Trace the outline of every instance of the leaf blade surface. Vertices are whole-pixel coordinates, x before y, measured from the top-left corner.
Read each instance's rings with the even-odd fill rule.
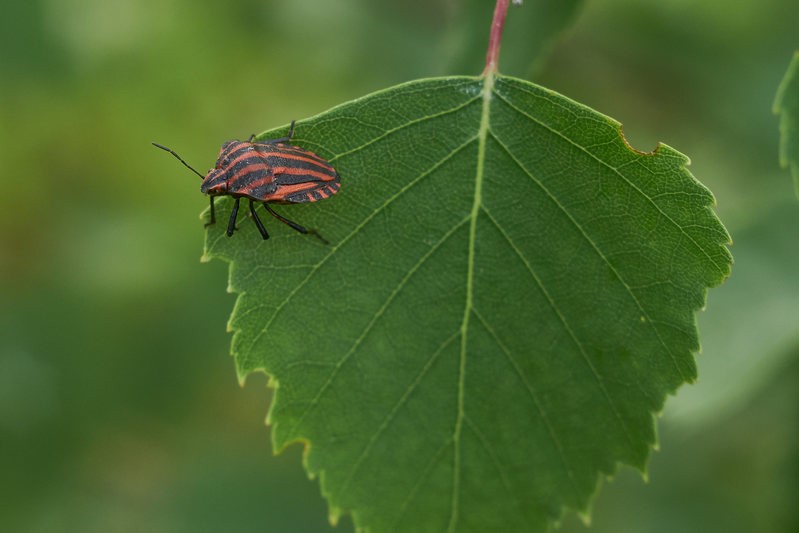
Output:
[[[506,528],[542,531],[567,508],[585,510],[600,473],[612,474],[620,461],[643,469],[655,436],[652,414],[661,411],[666,394],[695,377],[693,354],[698,348],[694,312],[704,304],[706,288],[720,283],[729,271],[728,235],[709,208],[713,196],[686,171],[686,156],[664,145],[651,154],[631,150],[614,121],[551,91],[510,77],[424,79],[370,95],[297,125],[296,143],[329,158],[342,176],[342,191],[331,200],[290,210],[293,218],[320,228],[333,245],[325,247],[277,229],[273,240],[264,243],[245,225],[234,240],[223,239],[220,227],[209,232],[207,254],[231,261],[231,288],[240,294],[229,326],[235,331],[233,350],[240,376],[262,369],[275,378],[277,390],[269,416],[276,450],[294,441],[305,441],[308,473],[319,476],[333,516],[351,510],[357,525],[374,530],[476,531]],[[281,132],[266,132],[261,138],[279,137]]]

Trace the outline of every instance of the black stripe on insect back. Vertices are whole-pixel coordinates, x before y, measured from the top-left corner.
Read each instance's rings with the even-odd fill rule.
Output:
[[[280,150],[264,151],[260,150],[257,152],[267,159],[270,165],[277,167],[286,166],[284,167],[303,168],[313,171],[322,172],[329,174],[335,173],[330,164],[320,159],[310,152],[290,150],[284,150]]]
[[[263,163],[259,163],[253,170],[246,172],[241,171],[233,176],[228,183],[229,191],[232,193],[246,194],[248,197],[261,199],[275,192],[278,187],[273,178],[270,170]]]
[[[226,167],[238,157],[242,155],[246,152],[253,152],[253,156],[255,156],[256,152],[250,144],[239,141],[229,141],[224,144],[217,161],[217,167]]]
[[[331,196],[339,190],[340,186],[339,182],[324,182],[317,185],[304,188],[295,192],[285,195],[282,201],[288,203],[304,203],[322,200]]]
[[[337,192],[339,188],[338,182],[333,184],[327,184],[319,188],[313,190],[322,196],[322,199],[327,198],[331,196]]]
[[[229,140],[225,142],[224,142],[221,148],[220,153],[221,154],[225,153],[227,151],[232,147],[241,143],[238,141],[233,140]]]
[[[283,201],[289,203],[305,203],[309,202],[308,195],[306,191],[303,191],[287,195]]]
[[[319,177],[306,174],[298,174],[278,173],[275,177],[275,183],[278,185],[293,185],[301,183],[310,183],[314,182],[323,183],[327,182],[328,180]]]
[[[227,170],[229,182],[229,186],[239,188],[256,180],[260,180],[269,177],[272,173],[270,168],[263,161],[256,159],[249,159],[228,168]]]
[[[224,156],[222,163],[231,176],[238,174],[242,169],[255,165],[261,164],[271,169],[278,179],[277,183],[281,185],[288,185],[305,182],[328,181],[337,180],[337,175],[334,169],[327,163],[322,162],[310,157],[313,155],[305,152],[286,154],[280,151],[263,152],[247,148],[241,148],[233,151],[230,156]],[[287,173],[285,169],[292,169]]]
[[[279,143],[275,144],[269,143],[252,143],[256,150],[263,153],[281,153],[299,155],[312,159],[323,165],[330,165],[327,161],[314,153],[300,147],[289,144]]]
[[[270,165],[277,167],[282,166],[288,167],[303,168],[331,174],[334,172],[330,164],[322,161],[318,161],[314,158],[309,157],[307,153],[285,153],[274,151],[276,152],[260,153],[269,160]]]
[[[227,169],[231,176],[233,176],[247,167],[259,165],[265,168],[272,167],[268,163],[261,158],[254,154],[250,155],[252,156],[248,156],[235,162],[235,164],[229,165]]]
[[[251,144],[241,141],[227,141],[223,146],[222,150],[220,154],[228,157],[233,158],[238,155],[244,151],[253,149]]]
[[[280,143],[276,144],[266,143],[253,143],[253,147],[259,152],[270,155],[277,154],[285,154],[303,157],[316,162],[321,165],[329,166],[329,163],[324,159],[314,153],[300,147],[289,144]]]
[[[243,143],[236,143],[238,144],[228,151],[220,155],[218,162],[224,166],[228,166],[235,162],[238,158],[244,158],[249,159],[254,158],[258,158],[259,153],[250,146],[246,145]]]

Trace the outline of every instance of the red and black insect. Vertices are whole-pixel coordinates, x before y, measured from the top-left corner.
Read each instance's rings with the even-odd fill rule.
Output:
[[[340,187],[339,175],[330,163],[308,150],[289,144],[294,132],[295,121],[292,121],[288,135],[282,138],[253,142],[254,134],[246,142],[234,140],[223,143],[214,168],[205,176],[199,173],[171,149],[157,143],[153,145],[170,153],[203,179],[200,191],[210,196],[210,220],[206,225],[215,224],[214,197],[228,195],[234,197],[234,205],[228,222],[227,235],[231,237],[236,228],[236,221],[241,198],[248,198],[251,215],[264,240],[269,239],[269,234],[256,213],[254,202],[261,202],[269,214],[299,232],[314,235],[326,242],[315,230],[306,228],[278,214],[269,205],[313,202],[325,199],[336,193]]]

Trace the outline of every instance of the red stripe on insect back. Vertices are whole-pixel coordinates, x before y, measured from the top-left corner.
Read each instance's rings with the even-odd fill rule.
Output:
[[[244,142],[238,141],[234,141],[228,145],[226,149],[225,149],[224,145],[219,157],[219,158],[226,157],[230,159],[237,157],[239,153],[243,152],[247,152],[250,145]]]
[[[332,196],[335,192],[328,187],[324,186],[326,187],[321,187],[308,192],[316,198],[317,194],[320,197],[316,199],[324,199]]]
[[[265,157],[272,157],[282,159],[292,160],[304,162],[323,168],[327,170],[331,168],[330,164],[322,160],[316,158],[308,157],[308,156],[313,154],[306,152],[299,154],[293,152],[283,151],[257,152]]]
[[[248,187],[248,180],[254,180],[267,179],[271,181],[274,179],[269,167],[264,162],[257,162],[246,166],[240,169],[228,179],[228,188],[235,191]]]
[[[236,191],[240,194],[248,195],[258,188],[269,184],[274,182],[274,175],[270,175],[256,179],[255,179],[241,188]]]
[[[312,182],[307,182],[294,185],[280,186],[276,192],[263,198],[264,201],[282,200],[286,197],[297,193],[314,189],[320,186],[318,183]]]
[[[290,152],[308,156],[313,158],[323,163],[327,163],[327,161],[323,158],[311,151],[295,145],[282,143],[273,144],[269,143],[253,143],[258,150],[262,148],[268,151]]]
[[[325,159],[312,152],[296,147],[291,147],[293,152],[295,152],[301,155],[305,155],[317,161],[321,164],[325,166],[330,166],[330,163]]]
[[[308,157],[296,155],[292,153],[281,152],[277,151],[267,152],[263,152],[256,150],[245,148],[234,150],[228,155],[229,161],[226,166],[230,168],[248,159],[259,159],[265,164],[277,168],[295,168],[286,166],[292,161],[310,164],[330,173],[328,179],[335,174],[335,170],[327,163],[317,161]],[[282,160],[283,165],[276,166],[274,161],[268,161],[269,158]],[[299,164],[299,168],[308,168]],[[308,172],[314,172],[310,169]]]
[[[274,167],[273,170],[274,175],[286,174],[295,175],[305,175],[316,178],[323,181],[329,181],[335,179],[336,174],[330,174],[307,169],[300,167]],[[312,179],[308,181],[317,181]]]
[[[261,153],[250,149],[245,148],[235,152],[237,153],[235,155],[231,153],[228,157],[229,157],[228,167],[232,167],[242,161],[248,159],[263,159]],[[266,161],[261,161],[261,164],[266,164]]]

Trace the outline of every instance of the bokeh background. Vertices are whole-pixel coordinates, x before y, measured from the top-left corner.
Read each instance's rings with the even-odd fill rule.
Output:
[[[449,74],[477,74],[481,69],[493,2],[489,0],[192,1],[188,0],[32,0],[4,3],[0,23],[0,532],[102,532],[329,531],[325,506],[316,483],[305,478],[298,445],[274,457],[264,419],[271,396],[261,375],[238,387],[225,326],[235,298],[226,292],[226,264],[200,264],[203,236],[199,212],[207,206],[196,177],[149,143],[154,140],[171,146],[202,171],[212,165],[220,143],[315,114],[337,104],[410,79]],[[661,450],[652,456],[647,482],[628,467],[602,489],[594,504],[593,532],[799,532],[799,208],[788,173],[777,166],[777,119],[770,112],[776,88],[796,47],[799,4],[792,0],[672,0],[660,3],[623,0],[587,1],[556,41],[547,27],[570,18],[565,0],[526,0],[524,8],[510,11],[500,66],[503,72],[541,83],[620,120],[632,145],[649,150],[660,140],[690,155],[694,174],[716,194],[719,214],[735,239],[733,277],[721,288],[711,291],[707,311],[698,318],[703,347],[698,384],[681,388],[660,419]],[[568,516],[564,531],[587,531],[578,517]],[[346,518],[337,531],[353,529]]]

